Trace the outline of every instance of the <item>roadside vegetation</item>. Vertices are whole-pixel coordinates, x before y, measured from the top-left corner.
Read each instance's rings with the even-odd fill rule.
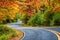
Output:
[[[13,40],[17,37],[17,40],[18,40],[18,38],[21,38],[23,34],[22,32],[18,31],[17,31],[6,26],[0,25],[0,40],[9,40],[13,39]],[[18,37],[18,35],[19,35],[19,36]]]

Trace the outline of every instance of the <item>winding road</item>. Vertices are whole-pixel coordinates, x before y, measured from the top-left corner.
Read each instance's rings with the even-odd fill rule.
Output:
[[[42,28],[37,27],[33,28],[35,27],[21,27],[19,24],[21,23],[20,22],[9,24],[6,26],[10,26],[8,27],[16,29],[19,30],[21,30],[24,34],[23,38],[19,40],[60,40],[60,28],[47,28],[49,27],[44,28],[40,27]]]

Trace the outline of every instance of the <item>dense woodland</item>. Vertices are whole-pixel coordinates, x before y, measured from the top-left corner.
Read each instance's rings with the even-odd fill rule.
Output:
[[[60,25],[60,15],[59,17],[60,13],[60,0],[0,0],[0,24],[4,24],[13,22],[17,22],[19,18],[24,24],[28,25],[35,26],[51,26]]]
[[[18,38],[18,37],[21,38],[21,35],[23,35],[23,33],[20,32],[17,32],[16,30],[9,28],[7,26],[4,25],[8,23],[13,23],[13,22],[17,22],[18,20],[22,21],[22,24],[20,26],[23,25],[23,26],[35,26],[36,27],[36,26],[39,26],[40,27],[40,26],[60,26],[60,0],[0,0],[0,40],[15,40],[15,39],[13,39],[14,38],[16,37]],[[12,38],[12,39],[11,39]]]
[[[7,27],[7,26],[4,25],[8,23],[17,22],[19,20],[22,21],[22,24],[21,25],[23,25],[23,26],[35,26],[36,27],[36,26],[39,26],[40,27],[40,26],[60,26],[60,0],[0,0],[0,40],[15,40],[15,39],[13,39],[14,37],[17,37],[17,38],[19,37],[19,38],[24,34],[22,32],[18,32],[16,30]],[[12,39],[11,38],[12,38]]]

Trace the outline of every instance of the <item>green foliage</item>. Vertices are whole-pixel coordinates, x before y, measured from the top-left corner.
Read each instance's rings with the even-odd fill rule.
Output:
[[[10,40],[8,39],[12,37],[12,34],[8,34],[7,36],[7,34],[3,34],[0,38],[0,40]]]
[[[56,25],[60,25],[60,11],[59,9],[56,13],[55,11],[52,17],[50,25],[53,25],[51,26]]]
[[[47,7],[43,4],[44,5],[41,5],[40,9],[41,13],[44,13],[46,11]]]
[[[20,20],[24,23],[26,24],[28,20],[27,21],[28,16],[27,18],[26,13],[24,10],[23,12],[21,12],[20,16]]]
[[[7,26],[0,25],[0,40],[7,40],[13,36],[16,36],[16,32],[12,29],[7,27]]]
[[[9,19],[3,20],[1,24],[7,24],[8,23],[17,22],[19,20],[16,18],[14,19]]]
[[[16,19],[18,20],[18,18],[19,20],[21,15],[18,13],[16,13],[15,18]]]
[[[53,8],[50,8],[46,10],[43,15],[45,17],[41,17],[44,19],[42,20],[44,25],[50,25],[50,21],[52,16],[52,11],[51,13],[52,9]],[[43,21],[44,20],[46,21]]]
[[[35,14],[35,15],[31,17],[27,23],[28,25],[39,26],[45,26],[50,25],[50,22],[52,14],[51,15],[52,8],[48,9],[42,14],[36,13]]]
[[[25,17],[25,12],[21,12],[20,16],[20,20],[24,21],[22,20],[24,20],[26,16]]]
[[[41,23],[40,18],[41,14],[35,13],[35,15],[31,17],[31,20],[30,18],[27,24],[29,25],[36,26],[37,26],[41,25],[40,21]]]
[[[24,2],[24,0],[19,0],[20,2]]]

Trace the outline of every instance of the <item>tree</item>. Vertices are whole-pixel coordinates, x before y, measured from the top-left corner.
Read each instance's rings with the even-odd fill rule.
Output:
[[[8,20],[12,19],[13,21],[15,18],[15,16],[18,11],[19,7],[18,9],[19,5],[15,2],[18,0],[0,0],[0,22],[1,22],[8,19]]]

